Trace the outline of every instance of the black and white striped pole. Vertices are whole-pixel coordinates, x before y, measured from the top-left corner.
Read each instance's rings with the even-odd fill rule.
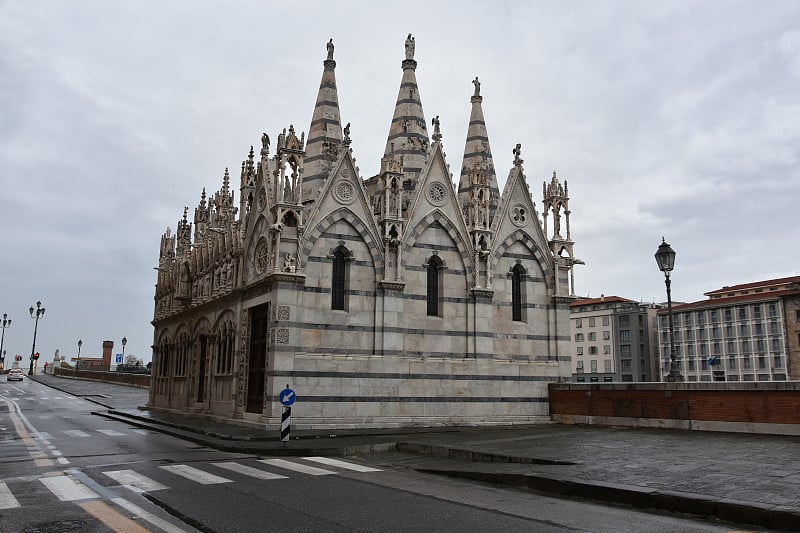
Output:
[[[287,443],[290,439],[291,419],[291,406],[296,400],[296,394],[287,384],[285,389],[280,392],[279,396],[279,400],[283,407],[281,423],[280,440]]]
[[[284,406],[283,408],[281,426],[280,439],[284,442],[288,442],[290,437],[291,421],[291,406]]]

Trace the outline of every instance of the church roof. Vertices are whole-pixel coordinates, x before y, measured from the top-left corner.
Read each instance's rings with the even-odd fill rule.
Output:
[[[405,173],[417,176],[425,166],[427,160],[428,148],[430,143],[415,73],[417,63],[414,59],[415,44],[414,37],[409,33],[405,45],[405,59],[402,63],[403,74],[386,144],[384,155],[392,157],[397,160],[402,160]]]
[[[458,189],[458,193],[462,206],[468,202],[468,192],[470,184],[468,180],[469,169],[476,168],[481,168],[485,170],[489,179],[490,197],[490,216],[493,217],[499,202],[500,193],[488,138],[482,107],[483,98],[480,94],[480,83],[477,77],[472,82],[475,87],[475,91],[471,99],[472,104]]]
[[[316,196],[315,192],[326,178],[332,165],[336,160],[343,137],[341,122],[335,73],[336,62],[333,58],[334,46],[332,38],[327,45],[328,54],[323,63],[324,67],[306,144],[306,154],[304,160],[304,172],[301,191],[304,202],[315,200]]]

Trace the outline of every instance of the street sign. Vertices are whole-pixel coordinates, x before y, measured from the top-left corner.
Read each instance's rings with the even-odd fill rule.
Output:
[[[115,357],[115,361],[118,365],[119,364],[123,363],[123,355],[121,354],[116,354]]]
[[[296,395],[294,391],[287,385],[285,389],[280,392],[279,396],[279,400],[281,404],[288,407],[294,404],[296,400]]]

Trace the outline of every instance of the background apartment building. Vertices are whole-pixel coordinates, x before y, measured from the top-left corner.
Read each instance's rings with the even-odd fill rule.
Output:
[[[676,355],[680,370],[687,381],[781,381],[800,378],[800,276],[796,276],[725,287],[706,293],[707,300],[673,306]],[[669,372],[670,352],[668,314],[663,307],[658,313],[658,341],[662,376]]]
[[[570,304],[571,329],[573,350],[573,365],[572,380],[577,382],[648,381],[657,380],[652,371],[657,365],[651,355],[651,333],[658,307],[615,296],[601,296],[600,298],[576,300]]]

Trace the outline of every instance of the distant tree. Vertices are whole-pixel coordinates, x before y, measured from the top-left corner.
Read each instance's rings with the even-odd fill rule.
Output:
[[[124,364],[127,365],[132,366],[136,366],[139,365],[140,366],[144,363],[141,359],[134,355],[126,355],[124,360]]]

